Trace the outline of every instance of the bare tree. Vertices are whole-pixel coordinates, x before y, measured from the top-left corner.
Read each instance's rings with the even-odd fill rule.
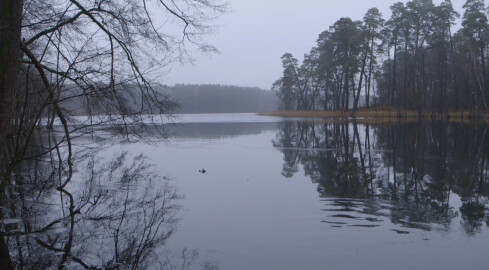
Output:
[[[74,152],[72,142],[74,132],[89,131],[98,125],[117,125],[131,139],[130,134],[137,134],[146,123],[154,123],[154,114],[165,115],[175,106],[171,99],[152,90],[157,78],[166,72],[169,65],[175,61],[186,62],[192,60],[187,51],[190,46],[208,52],[217,50],[203,41],[203,37],[213,29],[212,20],[227,10],[226,3],[210,0],[2,0],[0,4],[0,142],[0,203],[4,205],[10,193],[9,188],[18,186],[19,169],[28,158],[40,158],[46,155],[57,156],[54,166],[58,169],[59,182],[55,186],[56,190],[71,201],[72,196],[68,189],[74,173]],[[32,143],[40,127],[52,128],[55,123],[61,128],[62,136],[50,145]],[[2,229],[0,227],[0,269],[12,268]],[[82,122],[76,122],[71,116],[74,112],[68,108],[75,103],[79,113],[89,116]],[[137,129],[129,127],[136,123],[143,124]],[[71,256],[70,250],[65,250],[66,260]],[[2,210],[0,219],[6,214]],[[36,153],[30,154],[35,147]]]
[[[180,208],[179,202],[180,196],[170,184],[170,180],[157,174],[142,155],[131,158],[127,151],[116,155],[108,162],[97,156],[98,152],[89,150],[83,158],[77,160],[76,164],[86,173],[76,175],[78,188],[71,191],[66,190],[59,194],[53,188],[57,184],[51,180],[60,178],[59,171],[48,159],[33,161],[23,163],[23,169],[29,172],[28,176],[17,179],[19,184],[15,189],[8,190],[9,198],[8,204],[12,210],[9,219],[18,221],[11,223],[5,230],[14,266],[18,269],[57,269],[72,268],[99,269],[153,269],[157,267],[168,269],[167,264],[176,264],[179,259],[191,264],[197,256],[196,252],[185,251],[178,260],[170,254],[163,249],[166,241],[173,233],[178,221],[176,214]],[[188,257],[192,254],[193,260]]]
[[[142,114],[166,113],[175,105],[170,99],[153,91],[152,80],[174,61],[185,61],[189,59],[186,49],[188,44],[195,45],[202,50],[212,52],[215,48],[202,42],[202,36],[212,30],[209,21],[226,10],[226,5],[207,0],[157,1],[146,0],[94,1],[60,0],[26,1],[6,1],[1,3],[23,11],[21,18],[12,13],[15,20],[7,15],[0,23],[13,21],[2,29],[2,51],[11,50],[2,63],[2,69],[11,72],[1,80],[2,106],[2,141],[14,137],[16,142],[12,149],[3,152],[4,166],[2,176],[2,191],[10,180],[12,170],[23,158],[26,146],[34,129],[43,120],[50,126],[55,118],[65,129],[65,139],[69,145],[69,114],[63,104],[76,100],[82,105],[84,113],[90,116],[89,124],[99,123],[94,115],[106,114],[105,122],[126,124],[142,120]],[[33,77],[42,83],[42,89],[31,88]],[[21,77],[26,89],[19,88],[19,79],[14,77]],[[19,39],[18,46],[12,42]],[[34,101],[36,109],[31,109]]]

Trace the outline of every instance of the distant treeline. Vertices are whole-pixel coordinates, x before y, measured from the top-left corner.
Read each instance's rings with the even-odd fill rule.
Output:
[[[231,113],[264,112],[276,110],[279,102],[277,97],[272,91],[268,91],[257,88],[220,85],[194,85],[178,84],[173,87],[154,87],[152,94],[156,97],[153,101],[142,98],[141,91],[137,86],[131,85],[118,85],[119,95],[118,99],[108,99],[114,104],[107,104],[107,102],[100,102],[99,93],[103,92],[95,88],[87,94],[82,95],[83,91],[79,88],[75,86],[65,86],[62,95],[60,105],[72,115],[95,115],[108,112],[117,116],[122,111],[127,115],[136,115],[140,113],[147,114],[156,114],[170,111],[173,113]],[[108,86],[101,84],[97,86],[101,89],[107,88]],[[163,103],[155,103],[155,100],[161,100]],[[109,110],[106,108],[114,108]]]
[[[446,0],[437,5],[431,0],[411,0],[406,3],[398,2],[390,7],[393,15],[385,20],[377,8],[369,9],[362,21],[354,21],[349,18],[341,18],[319,36],[317,43],[305,57],[302,64],[288,52],[282,56],[283,76],[275,83],[273,88],[281,100],[281,108],[289,110],[356,110],[360,105],[360,96],[365,96],[365,106],[386,106],[418,111],[419,113],[434,112],[446,113],[450,111],[463,110],[478,111],[489,110],[489,27],[486,6],[484,0],[467,0],[463,6],[464,12],[462,16],[455,11],[450,0]],[[451,30],[461,16],[461,26],[454,34]]]
[[[200,85],[178,84],[173,87],[164,88],[160,88],[159,91],[169,96],[179,104],[175,111],[177,113],[234,113],[257,112],[272,111],[277,109],[278,99],[273,92],[254,87],[245,87],[222,85]]]

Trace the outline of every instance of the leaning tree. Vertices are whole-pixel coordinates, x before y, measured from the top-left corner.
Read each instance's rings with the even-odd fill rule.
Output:
[[[195,48],[207,52],[216,51],[214,47],[204,42],[203,37],[213,30],[212,21],[227,10],[227,3],[211,0],[1,0],[0,5],[0,146],[0,205],[9,199],[11,188],[16,186],[24,162],[31,158],[49,157],[56,166],[61,180],[55,187],[69,202],[69,215],[72,219],[76,214],[73,197],[67,188],[74,174],[74,151],[72,140],[73,133],[91,129],[98,124],[110,125],[115,124],[131,140],[130,134],[137,135],[141,128],[135,129],[130,125],[152,123],[154,119],[147,115],[166,115],[175,105],[169,97],[160,94],[153,88],[159,77],[167,72],[170,63],[191,61],[189,51]],[[52,129],[55,124],[60,128],[62,134],[54,144],[44,145],[35,144],[40,128]],[[0,269],[8,269],[12,267],[2,228],[0,228]],[[82,114],[88,117],[74,125],[73,114]],[[6,212],[0,211],[0,220]]]

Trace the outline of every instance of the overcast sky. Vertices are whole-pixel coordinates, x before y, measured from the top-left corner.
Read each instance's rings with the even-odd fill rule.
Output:
[[[205,40],[220,49],[220,54],[206,55],[194,53],[195,63],[183,65],[175,64],[167,75],[165,83],[172,85],[177,83],[198,84],[224,84],[244,86],[254,86],[266,89],[270,89],[274,81],[280,77],[282,70],[280,57],[286,52],[290,52],[300,60],[313,47],[319,34],[330,26],[341,17],[349,17],[355,20],[360,20],[369,8],[376,7],[380,10],[386,20],[390,15],[389,6],[398,1],[383,0],[238,0],[229,0],[232,11],[220,18],[217,22],[220,26],[218,30]],[[451,0],[455,8],[462,15],[462,6],[466,0]],[[438,5],[442,0],[433,0]]]

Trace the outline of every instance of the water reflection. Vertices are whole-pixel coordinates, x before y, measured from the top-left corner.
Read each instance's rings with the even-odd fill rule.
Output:
[[[317,186],[318,191],[324,202],[325,223],[333,227],[355,226],[360,227],[376,227],[387,219],[391,224],[399,225],[392,230],[401,234],[409,233],[409,229],[432,230],[449,230],[453,219],[461,214],[466,233],[472,235],[478,232],[484,225],[489,226],[488,198],[489,194],[488,162],[489,146],[487,135],[488,126],[439,122],[399,123],[392,125],[376,125],[349,123],[322,123],[284,122],[272,144],[283,153],[283,162],[282,176],[291,177],[299,171],[298,166],[302,166],[306,174]],[[453,196],[461,197],[462,205],[455,207],[450,201]]]
[[[486,245],[483,239],[489,225],[487,163],[488,147],[487,126],[467,125],[441,122],[380,125],[305,122],[227,123],[186,123],[166,130],[181,136],[160,144],[119,145],[115,148],[129,150],[116,155],[113,149],[102,149],[94,142],[109,138],[116,144],[113,131],[103,130],[77,138],[74,178],[64,190],[59,189],[67,175],[66,162],[59,166],[58,159],[66,160],[66,153],[53,151],[53,156],[40,155],[61,139],[50,133],[43,133],[28,154],[32,159],[17,169],[15,182],[8,191],[8,201],[1,209],[1,230],[16,268],[23,269],[83,268],[104,269],[173,269],[216,268],[211,264],[198,265],[195,252],[186,250],[179,256],[171,255],[166,248],[191,246],[200,249],[202,259],[214,261],[225,269],[301,269],[321,269],[328,263],[337,262],[337,269],[354,269],[369,263],[379,269],[420,268],[427,261],[444,269],[454,269],[471,254],[475,266],[485,265],[483,251]],[[157,166],[174,177],[179,188],[188,198],[182,202],[165,177],[155,173],[144,157],[134,155],[143,151]],[[179,232],[168,241],[175,229],[180,202],[190,211],[179,212],[183,219],[178,228]],[[303,172],[314,184],[304,181]],[[160,127],[155,126],[150,132],[158,133]],[[207,169],[207,174],[199,174],[198,169]],[[389,259],[377,260],[384,253]],[[284,181],[284,177],[294,177],[293,181]],[[424,244],[429,237],[429,245]]]
[[[165,251],[165,244],[176,228],[180,197],[167,179],[155,172],[142,155],[132,156],[126,151],[104,159],[91,147],[76,149],[76,156],[73,160],[75,173],[71,177],[66,166],[61,162],[67,154],[63,149],[58,149],[51,155],[44,155],[42,150],[58,143],[59,139],[55,134],[49,133],[39,134],[27,153],[32,158],[20,165],[15,174],[15,182],[10,185],[2,202],[0,227],[3,240],[2,251],[8,249],[14,269],[187,269],[196,258],[196,251],[184,250],[177,259]]]

